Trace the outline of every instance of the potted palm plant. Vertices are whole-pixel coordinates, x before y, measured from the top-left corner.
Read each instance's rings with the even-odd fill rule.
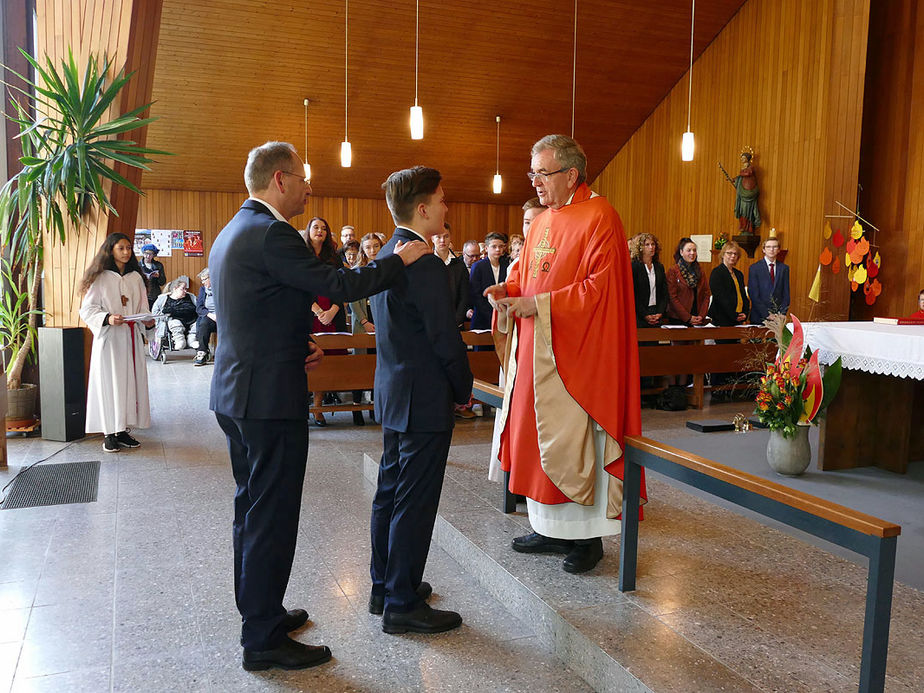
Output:
[[[26,86],[7,84],[15,112],[10,118],[18,124],[22,167],[0,190],[0,244],[7,262],[2,321],[3,346],[9,351],[7,386],[10,392],[21,389],[23,369],[35,349],[36,329],[41,312],[39,294],[43,265],[43,237],[48,237],[65,243],[70,233],[79,233],[93,209],[118,215],[106,191],[119,184],[141,195],[139,188],[115,170],[116,163],[149,170],[150,154],[164,154],[126,138],[126,134],[145,126],[155,119],[140,116],[152,104],[147,104],[111,119],[111,110],[116,98],[134,73],[111,76],[112,66],[108,58],[89,57],[79,69],[71,50],[58,67],[47,55],[43,65],[25,52],[21,51],[36,73],[35,82],[11,70]]]

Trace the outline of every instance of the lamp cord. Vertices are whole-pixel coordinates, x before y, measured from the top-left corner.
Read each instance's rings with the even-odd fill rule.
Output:
[[[348,28],[349,6],[349,0],[345,0],[345,75],[345,112],[344,116],[345,124],[345,136],[344,140],[348,142]]]
[[[571,137],[574,138],[575,124],[575,109],[576,87],[576,64],[577,42],[577,22],[578,0],[574,0],[573,45],[572,87],[572,101],[571,124]]]
[[[692,0],[691,23],[690,55],[689,70],[688,101],[687,133],[690,131],[690,119],[692,92],[692,77],[693,57],[694,43],[693,45],[694,35],[695,7],[695,0]]]

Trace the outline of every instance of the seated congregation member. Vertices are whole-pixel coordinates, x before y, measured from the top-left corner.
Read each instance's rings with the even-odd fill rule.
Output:
[[[635,310],[637,327],[658,327],[666,321],[665,314],[668,302],[668,294],[666,274],[663,266],[659,260],[661,247],[657,238],[649,233],[642,233],[632,238],[629,243],[629,249],[632,267],[635,303]]]
[[[197,275],[201,284],[196,303],[196,309],[198,317],[196,325],[196,333],[199,344],[197,353],[194,362],[194,366],[203,366],[211,359],[209,343],[212,335],[217,333],[217,322],[215,310],[215,300],[211,285],[209,269],[207,266]]]
[[[666,275],[669,299],[667,309],[667,317],[671,324],[691,326],[699,326],[706,323],[710,294],[709,285],[697,260],[697,251],[695,243],[689,237],[683,237],[679,242],[674,254],[675,264],[668,268]]]
[[[468,401],[473,382],[466,349],[454,320],[446,266],[432,254],[409,266],[399,284],[370,298],[377,331],[377,366],[375,376],[375,413],[382,426],[383,447],[371,517],[371,568],[372,588],[368,606],[371,614],[383,613],[382,630],[387,633],[437,633],[458,627],[463,621],[457,612],[432,609],[426,601],[431,592],[430,585],[422,580],[432,536],[454,424],[453,405]],[[397,227],[391,240],[378,256],[389,258],[398,243],[428,238],[442,231],[447,208],[438,170],[419,166],[390,174],[385,184],[386,200]]]
[[[322,263],[336,269],[343,266],[327,221],[319,217],[314,217],[309,222],[303,236],[310,252]],[[346,315],[343,306],[325,296],[317,295],[311,305],[311,309],[315,317],[312,326],[312,333],[346,332]],[[324,404],[340,403],[336,393],[324,393]],[[327,425],[326,417],[320,412],[315,415],[315,423],[322,427]],[[344,354],[346,350],[333,350],[325,353],[334,354]]]
[[[196,305],[192,298],[188,293],[188,279],[185,275],[175,279],[168,284],[168,292],[159,296],[151,310],[154,315],[163,315],[168,316],[166,320],[159,321],[156,337],[160,340],[168,331],[171,336],[172,347],[177,350],[184,349],[188,346],[197,350],[199,344],[196,333],[196,325],[198,317]]]
[[[743,275],[735,266],[743,253],[737,243],[730,241],[725,244],[721,250],[721,262],[710,274],[709,283],[712,299],[708,315],[716,326],[725,327],[738,325],[746,323],[750,307],[749,299],[746,293]],[[730,378],[728,373],[712,373],[712,402],[730,398],[728,393],[720,392],[717,388],[726,384]],[[739,340],[716,340],[716,343],[734,343]]]
[[[469,274],[462,258],[455,255],[451,248],[451,230],[449,224],[445,223],[442,231],[431,236],[434,254],[438,256],[446,266],[449,274],[450,292],[453,299],[454,311],[454,318],[458,327],[462,330],[466,315],[470,307]]]
[[[503,233],[491,232],[485,238],[487,257],[474,263],[470,277],[470,299],[472,307],[471,329],[491,329],[493,309],[487,298],[483,295],[486,288],[505,281],[510,260],[504,253],[508,241]]]
[[[768,237],[763,244],[764,259],[750,264],[748,280],[748,293],[751,303],[750,322],[761,326],[771,312],[787,314],[790,304],[789,267],[776,259],[780,249],[779,240],[775,237]]]
[[[141,271],[146,287],[146,292],[149,308],[152,308],[154,303],[159,295],[161,294],[162,288],[166,282],[166,277],[163,264],[159,261],[155,259],[160,250],[153,243],[149,243],[142,246],[142,257],[140,263]]]

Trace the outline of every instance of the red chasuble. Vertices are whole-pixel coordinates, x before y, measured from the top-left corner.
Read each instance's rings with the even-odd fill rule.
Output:
[[[509,296],[532,296],[549,294],[552,350],[556,367],[566,391],[594,421],[616,440],[623,451],[625,434],[641,434],[639,373],[632,276],[623,226],[617,213],[604,197],[591,197],[591,190],[584,183],[577,188],[571,203],[556,210],[548,209],[533,221],[519,260],[506,281]],[[534,318],[517,319],[516,373],[508,407],[507,421],[501,437],[500,458],[503,470],[511,472],[510,490],[544,504],[572,502],[544,472],[540,458],[534,386]],[[606,472],[623,480],[623,457],[604,460]],[[576,460],[552,460],[555,465],[577,464]],[[642,498],[647,498],[643,475]]]

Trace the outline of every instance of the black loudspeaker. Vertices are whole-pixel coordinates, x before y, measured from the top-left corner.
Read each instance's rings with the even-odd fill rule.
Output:
[[[41,429],[43,438],[56,441],[71,441],[85,436],[86,410],[86,391],[84,369],[84,336],[82,328],[48,328],[40,327],[38,332],[41,408]]]

